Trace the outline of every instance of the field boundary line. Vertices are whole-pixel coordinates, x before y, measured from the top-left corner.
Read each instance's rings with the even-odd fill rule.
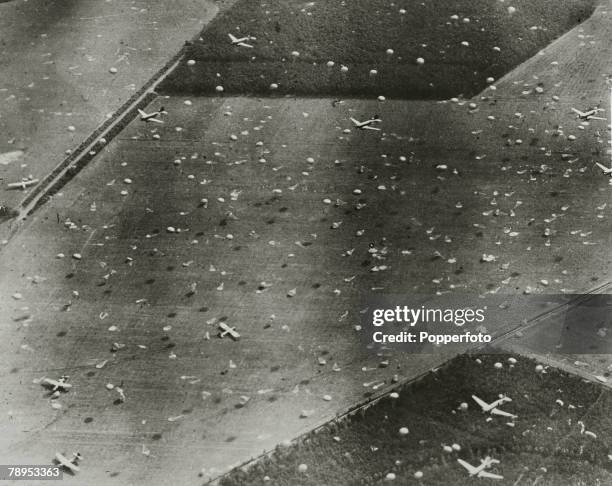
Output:
[[[507,83],[510,78],[516,76],[517,71],[518,72],[530,63],[531,63],[552,48],[556,47],[556,44],[564,42],[570,37],[576,35],[579,31],[586,23],[594,21],[594,17],[606,8],[612,8],[611,0],[599,0],[591,15],[557,38],[553,40],[553,41],[510,71],[505,74],[493,83],[496,85]],[[488,87],[469,99],[480,99],[490,88]]]
[[[564,308],[587,299],[591,296],[603,293],[602,291],[612,287],[612,281],[608,281],[574,298],[540,313],[493,339],[491,343],[471,347],[462,352],[453,353],[444,361],[437,366],[424,371],[414,376],[398,382],[349,408],[322,422],[311,429],[299,435],[290,441],[291,446],[295,445],[308,436],[320,432],[331,424],[338,423],[366,410],[386,397],[396,389],[417,383],[430,374],[434,373],[448,365],[456,357],[465,354],[475,354],[481,352],[486,354],[486,348],[493,348],[512,337],[516,332],[536,326],[543,320]],[[561,369],[569,373],[612,389],[612,384],[604,384],[597,380],[593,376],[550,358],[541,356],[534,353],[516,351],[521,355]],[[278,446],[260,454],[207,481],[203,485],[217,486],[222,479],[226,477],[235,469],[245,469],[274,454]]]

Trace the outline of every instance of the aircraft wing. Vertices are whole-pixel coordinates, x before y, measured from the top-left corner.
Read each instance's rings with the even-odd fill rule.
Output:
[[[233,43],[237,41],[238,40],[235,36],[230,33],[228,35]]]
[[[253,46],[249,44],[243,42],[239,42],[241,43],[236,44],[243,47],[252,48],[253,48]]]
[[[494,408],[499,406],[505,403],[505,402],[509,402],[513,401],[508,397],[504,396],[501,396],[503,397],[493,402],[491,405]]]
[[[165,121],[152,117],[150,118],[148,118],[147,121],[155,122],[158,123],[163,124],[164,122]]]
[[[583,112],[574,108],[571,108],[573,112],[574,112],[580,116],[582,117],[586,116],[586,113]]]
[[[219,326],[220,329],[227,333],[233,334],[231,333],[236,333],[234,329],[228,325],[224,323],[220,323]]]
[[[366,125],[366,126],[361,127],[364,129],[379,131],[382,129],[379,128]]]
[[[473,400],[485,411],[486,411],[490,408],[489,404],[478,397],[474,395],[472,395]]]
[[[507,417],[514,418],[518,417],[517,416],[508,412],[501,410],[497,408],[493,408],[490,412],[492,414]]]
[[[612,168],[609,168],[597,162],[596,163],[596,164],[603,172],[607,174],[612,173]]]
[[[495,479],[504,479],[504,477],[503,476],[492,473],[485,471],[481,471],[478,473],[478,477],[484,478]]]
[[[594,116],[590,116],[589,119],[594,120],[607,120],[607,118]]]
[[[465,461],[461,459],[457,459],[457,462],[465,468],[469,473],[471,475],[475,474],[477,470],[478,469]]]
[[[72,387],[72,384],[51,379],[47,378],[45,378],[42,383],[46,386],[58,388],[68,389]]]
[[[66,457],[59,453],[56,453],[55,457],[58,462],[63,466],[66,467],[71,470],[76,472],[80,471],[80,468],[68,460]]]
[[[138,108],[138,113],[139,113],[141,117],[146,117],[147,115],[143,110],[139,109]]]
[[[361,122],[360,122],[354,118],[351,117],[350,119],[355,126],[360,126],[361,124]]]

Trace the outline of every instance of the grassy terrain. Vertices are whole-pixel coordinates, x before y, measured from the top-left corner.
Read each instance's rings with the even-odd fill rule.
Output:
[[[384,481],[389,472],[396,474],[396,484],[459,485],[472,483],[493,484],[485,479],[471,480],[455,459],[461,458],[475,465],[488,454],[502,462],[490,471],[504,475],[505,479],[494,484],[584,485],[612,484],[612,463],[608,457],[612,427],[609,417],[612,394],[596,385],[554,369],[548,369],[542,374],[536,373],[534,361],[522,357],[512,368],[504,355],[464,356],[456,358],[439,371],[431,373],[421,381],[398,390],[399,398],[386,398],[347,419],[304,437],[297,445],[279,449],[269,458],[263,459],[246,471],[236,469],[220,482],[224,486],[262,484],[267,475],[267,484],[315,485],[374,484]],[[514,400],[501,408],[518,415],[513,427],[506,424],[512,419],[498,417],[489,421],[470,397],[474,394],[491,402],[501,393],[507,393]],[[460,444],[461,451],[444,452],[443,445]],[[402,436],[398,432],[401,427],[407,427],[410,434]],[[497,360],[504,363],[503,369],[497,370],[493,365]],[[463,401],[470,406],[465,412],[458,409]],[[586,430],[594,432],[596,437],[582,432],[582,421]],[[298,470],[300,463],[308,466],[306,473]],[[418,471],[424,473],[420,481],[413,476]]]
[[[1,223],[6,220],[10,219],[17,216],[18,212],[14,209],[0,203],[0,223]]]
[[[186,60],[165,82],[160,90],[167,93],[211,94],[217,85],[223,85],[225,93],[252,94],[350,95],[355,96],[381,95],[410,99],[431,99],[474,94],[485,88],[487,76],[498,78],[551,42],[555,38],[589,16],[594,6],[594,0],[537,1],[519,0],[512,2],[515,12],[508,13],[508,3],[485,0],[463,0],[459,2],[438,2],[430,0],[420,3],[403,0],[393,3],[380,0],[352,0],[348,2],[316,2],[265,0],[241,0],[231,9],[220,16],[203,32],[201,40],[187,48]],[[238,37],[249,35],[256,37],[253,49],[232,46],[227,36],[230,32]],[[416,58],[424,58],[425,64],[417,65]],[[273,82],[279,85],[273,92],[269,87]],[[341,65],[348,66],[348,72],[340,72]],[[197,62],[190,67],[186,61],[191,59]],[[333,68],[326,65],[330,60],[335,62]]]

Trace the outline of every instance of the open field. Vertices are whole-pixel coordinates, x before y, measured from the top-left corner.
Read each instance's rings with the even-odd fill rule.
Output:
[[[28,2],[19,0],[0,4],[0,100],[0,157],[7,152],[21,151],[22,155],[9,163],[0,163],[0,204],[17,208],[30,191],[8,190],[7,184],[31,177],[42,180],[72,151],[114,113],[181,49],[185,41],[192,38],[218,12],[216,2],[204,0],[180,0],[169,10],[165,1],[114,0],[108,3],[95,0],[43,0]]]
[[[550,367],[543,373],[536,372],[537,362],[522,357],[514,365],[507,360],[516,359],[506,355],[462,355],[414,384],[397,389],[398,398],[387,397],[339,422],[334,422],[301,438],[292,447],[279,447],[271,457],[262,459],[244,471],[238,469],[220,481],[221,486],[233,486],[259,484],[282,485],[358,484],[459,485],[475,482],[485,484],[566,486],[608,484],[612,481],[612,462],[609,456],[612,443],[609,438],[612,428],[608,410],[612,407],[612,392]],[[504,480],[468,479],[467,471],[456,462],[458,457],[476,466],[487,454],[501,461],[489,471],[504,476]],[[504,393],[513,400],[500,408],[519,417],[515,419],[485,414],[471,398],[473,394],[491,403]],[[459,445],[460,450],[444,451],[443,446]],[[388,473],[395,474],[395,482],[385,479]],[[410,431],[406,436],[399,433],[404,426]],[[493,366],[497,361],[504,366],[498,370]],[[462,403],[469,405],[466,411],[459,409]],[[301,464],[308,466],[305,472],[298,470]],[[422,473],[422,479],[414,478],[417,471]]]
[[[388,97],[410,99],[438,99],[461,95],[472,97],[484,88],[488,77],[498,78],[539,51],[556,38],[590,16],[595,2],[591,0],[567,1],[541,1],[518,0],[510,4],[485,0],[467,0],[459,2],[409,2],[404,0],[392,3],[381,0],[353,0],[349,2],[323,2],[242,0],[215,20],[202,34],[201,39],[187,49],[185,61],[195,59],[196,65],[183,64],[161,87],[162,92],[177,94],[214,94],[216,86],[222,85],[227,94],[251,94],[361,97],[383,95]],[[254,36],[253,49],[230,45],[229,32],[237,37]],[[422,66],[417,63],[418,57],[426,60]],[[277,89],[270,90],[271,83],[279,84]],[[342,72],[340,66],[347,66],[348,72]],[[512,14],[507,10],[511,5],[515,10]],[[334,61],[333,68],[326,64]]]
[[[167,107],[161,125],[134,120],[91,159],[81,172],[47,201],[0,250],[0,358],[2,371],[0,453],[8,462],[48,462],[56,451],[79,450],[85,457],[82,474],[65,480],[69,484],[199,484],[283,441],[309,431],[366,398],[435,367],[464,349],[451,347],[436,355],[409,355],[392,352],[373,355],[362,346],[357,323],[371,293],[508,295],[509,304],[488,329],[495,335],[543,310],[513,305],[514,294],[581,293],[610,280],[610,184],[593,163],[607,162],[605,129],[596,122],[580,123],[569,110],[606,97],[605,72],[612,69],[602,45],[612,26],[602,9],[584,25],[585,46],[574,30],[535,60],[560,61],[541,87],[525,65],[477,99],[443,102],[309,99],[287,98],[159,96],[145,110]],[[469,458],[501,441],[509,452],[509,477],[531,459],[513,457],[513,442],[496,429],[462,449]],[[39,384],[42,376],[55,378],[70,374],[71,391],[52,401]],[[598,389],[568,387],[564,403],[587,406]],[[580,57],[591,90],[572,91],[574,57]],[[357,130],[349,120],[379,114],[381,132]],[[241,335],[239,342],[217,337],[220,322],[234,326]],[[439,454],[422,456],[430,478],[436,475]],[[531,402],[515,399],[523,417],[538,417]],[[497,394],[511,389],[514,375],[508,375],[508,390],[493,390],[476,375],[479,391]],[[603,468],[601,435],[595,449],[584,449]],[[551,372],[553,387],[569,378]],[[549,479],[563,469],[553,460]],[[123,388],[125,402],[108,384]],[[531,474],[541,465],[533,455]],[[444,401],[436,414],[445,417]]]
[[[608,182],[587,164],[564,162],[559,153],[567,141],[560,137],[546,139],[555,159],[521,145],[506,146],[498,131],[507,121],[507,106],[483,104],[478,112],[458,103],[347,101],[335,108],[327,99],[157,98],[147,110],[164,105],[169,112],[164,125],[152,126],[135,119],[83,171],[36,213],[1,251],[0,287],[4,296],[2,349],[6,399],[14,420],[4,425],[3,457],[47,459],[50,450],[78,448],[85,457],[99,458],[74,480],[106,485],[111,480],[164,484],[169,467],[183,484],[194,484],[317,426],[375,392],[391,387],[394,375],[403,380],[438,365],[463,348],[449,348],[445,354],[414,356],[391,352],[379,357],[365,351],[355,325],[370,293],[502,293],[535,292],[586,291],[606,278],[609,261],[606,252],[584,252],[584,247],[606,247],[610,235],[607,208],[597,210],[607,199]],[[62,397],[57,411],[34,380],[68,374],[75,390]],[[381,134],[350,129],[349,114],[380,112],[384,130]],[[541,310],[509,306],[502,318],[486,325],[495,334]],[[219,321],[235,326],[243,337],[238,343],[216,337]],[[122,383],[128,400],[114,406],[118,396],[104,386]],[[497,118],[479,137],[470,133],[494,113]],[[474,156],[502,148],[503,159]],[[436,128],[446,135],[443,148]],[[127,346],[113,352],[113,342]],[[555,233],[543,238],[547,226]],[[576,227],[587,235],[571,234]],[[567,167],[577,168],[564,178]]]
[[[527,356],[534,356],[548,364],[574,373],[578,376],[604,383],[609,387],[612,381],[612,337],[607,334],[612,321],[609,311],[611,286],[607,285],[596,294],[582,297],[573,305],[550,312],[536,323],[532,322],[518,332],[514,332],[497,342],[496,346],[509,353],[515,353]]]

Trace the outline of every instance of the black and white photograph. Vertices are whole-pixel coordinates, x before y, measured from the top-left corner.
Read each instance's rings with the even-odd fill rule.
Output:
[[[0,0],[0,485],[65,484],[75,486],[612,486],[612,15],[612,0]]]

